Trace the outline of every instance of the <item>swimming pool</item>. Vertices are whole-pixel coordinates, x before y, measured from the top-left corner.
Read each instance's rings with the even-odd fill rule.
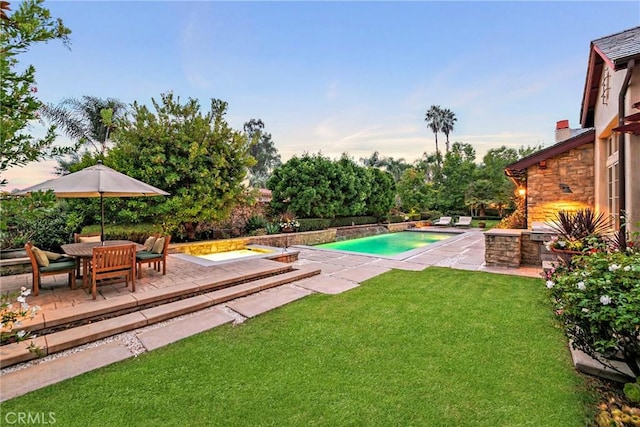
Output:
[[[403,232],[391,233],[355,239],[316,245],[312,247],[314,248],[335,250],[390,257],[395,257],[406,253],[450,238],[457,235],[452,233],[405,231]]]

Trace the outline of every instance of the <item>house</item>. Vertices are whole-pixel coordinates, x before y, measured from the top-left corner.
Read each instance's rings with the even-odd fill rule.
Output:
[[[551,220],[559,210],[574,210],[589,207],[608,216],[611,226],[617,229],[623,225],[620,217],[626,216],[626,231],[640,231],[640,63],[640,26],[595,40],[591,42],[585,85],[580,113],[580,128],[571,129],[568,120],[559,121],[556,125],[556,144],[532,154],[507,166],[505,172],[520,187],[524,188],[527,228],[533,228],[534,224]]]

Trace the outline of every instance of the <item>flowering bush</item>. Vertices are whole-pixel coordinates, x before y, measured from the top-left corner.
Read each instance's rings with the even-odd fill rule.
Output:
[[[39,306],[29,306],[26,301],[26,297],[32,292],[23,286],[19,294],[11,294],[7,293],[0,295],[0,313],[1,317],[0,324],[0,340],[2,343],[23,341],[34,337],[29,332],[22,330],[15,333],[12,331],[16,326],[20,326],[22,320],[33,318],[40,308]],[[11,301],[14,297],[19,306],[16,307]],[[33,347],[29,346],[30,350]]]
[[[599,251],[574,257],[571,264],[561,264],[547,274],[546,286],[550,291],[556,306],[556,313],[565,325],[568,336],[572,340],[574,348],[579,349],[600,361],[607,366],[625,375],[609,363],[614,360],[626,363],[635,377],[640,376],[640,252],[630,248],[622,251]]]
[[[296,229],[300,227],[300,225],[298,221],[293,216],[289,214],[286,214],[281,218],[281,222],[279,224],[281,229],[289,228],[294,229]]]

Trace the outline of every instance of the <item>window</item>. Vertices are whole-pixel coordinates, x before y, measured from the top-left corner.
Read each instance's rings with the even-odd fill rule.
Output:
[[[607,141],[607,207],[611,226],[618,228],[620,223],[619,212],[619,175],[620,171],[618,157],[618,139],[613,135],[608,137]]]

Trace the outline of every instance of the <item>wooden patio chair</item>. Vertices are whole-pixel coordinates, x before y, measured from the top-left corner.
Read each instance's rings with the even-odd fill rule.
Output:
[[[131,292],[135,292],[136,245],[134,244],[129,245],[109,246],[102,246],[93,248],[93,256],[89,267],[91,274],[91,290],[93,299],[96,300],[97,288],[97,282],[100,280],[116,278],[123,278],[128,288],[130,280],[132,284]]]
[[[159,272],[160,270],[160,266],[162,266],[162,274],[166,276],[166,262],[169,242],[172,236],[168,235],[163,237],[159,237],[155,242],[153,248],[149,251],[141,251],[136,254],[137,271],[139,280],[142,276],[142,264],[154,264],[154,269]]]
[[[78,243],[101,242],[101,232],[95,232],[93,233],[87,233],[83,234],[79,233],[74,233],[74,243]],[[77,260],[76,276],[81,277],[81,265],[80,260]]]
[[[67,257],[61,257],[57,260],[49,260],[45,252],[34,246],[31,242],[27,242],[25,246],[25,250],[30,259],[33,272],[32,283],[32,292],[34,296],[39,295],[39,290],[41,286],[41,277],[60,274],[67,273],[69,277],[69,283],[72,289],[75,289],[76,277],[76,261]]]

